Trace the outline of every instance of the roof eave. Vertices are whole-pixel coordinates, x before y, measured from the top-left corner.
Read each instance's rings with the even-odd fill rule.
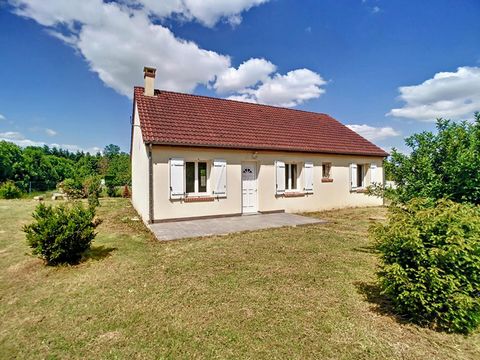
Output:
[[[164,142],[156,140],[146,140],[143,142],[150,144],[160,146],[186,147],[207,148],[227,149],[236,150],[266,151],[311,153],[322,154],[334,154],[343,155],[360,156],[381,157],[385,158],[390,155],[386,152],[377,152],[379,153],[357,151],[359,152],[349,151],[319,150],[296,148],[274,148],[266,146],[265,147],[240,145],[232,145],[210,144],[186,143]]]

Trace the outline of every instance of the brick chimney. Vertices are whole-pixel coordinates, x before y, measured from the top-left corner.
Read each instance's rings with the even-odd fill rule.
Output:
[[[144,67],[144,78],[145,82],[144,91],[144,95],[149,96],[154,96],[154,85],[155,79],[156,69],[151,67]]]

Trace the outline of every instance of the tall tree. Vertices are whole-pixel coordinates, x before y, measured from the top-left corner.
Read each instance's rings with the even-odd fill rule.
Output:
[[[22,157],[22,151],[20,147],[12,143],[4,141],[0,141],[0,183],[9,180],[15,180],[18,167],[18,165],[21,161]]]
[[[469,202],[480,205],[480,113],[476,113],[474,121],[470,122],[465,121],[456,123],[449,120],[441,119],[437,120],[437,133],[423,132],[412,136],[406,139],[406,143],[411,149],[411,154],[402,154],[394,149],[391,156],[391,176],[398,186],[394,193],[398,200],[405,202],[415,197],[422,197],[434,200],[442,198],[448,198],[457,202]]]
[[[104,155],[109,158],[120,154],[120,148],[118,145],[110,144],[104,147]]]

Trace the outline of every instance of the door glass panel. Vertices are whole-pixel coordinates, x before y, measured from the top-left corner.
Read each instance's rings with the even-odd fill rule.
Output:
[[[186,192],[189,193],[194,193],[195,191],[195,163],[193,162],[186,162]]]
[[[207,190],[207,164],[204,162],[199,162],[198,165],[198,181],[199,187],[198,191],[201,192],[206,192]]]

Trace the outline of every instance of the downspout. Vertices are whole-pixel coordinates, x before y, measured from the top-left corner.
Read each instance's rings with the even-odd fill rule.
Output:
[[[153,168],[152,149],[152,145],[151,142],[148,146],[148,181],[149,203],[149,219],[147,223],[152,224],[154,220],[154,213],[153,192]]]

